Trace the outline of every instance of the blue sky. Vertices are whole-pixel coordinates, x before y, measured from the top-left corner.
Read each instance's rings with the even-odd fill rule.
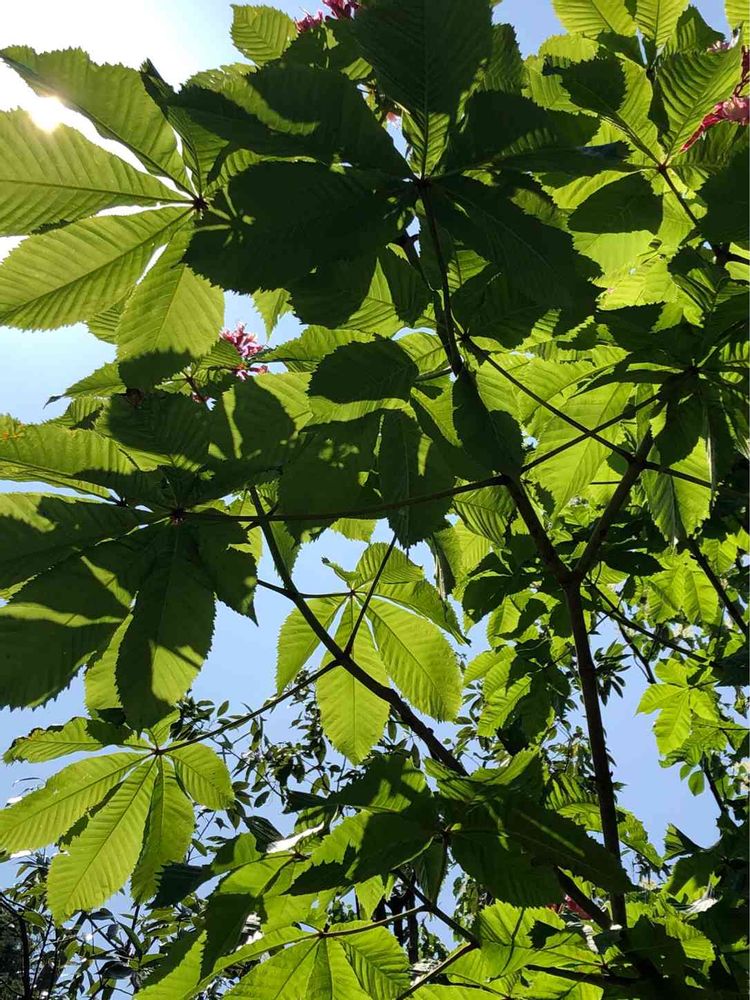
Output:
[[[237,60],[229,36],[231,6],[221,0],[89,0],[25,0],[4,11],[0,26],[0,45],[27,44],[39,49],[81,46],[97,60],[137,65],[148,56],[171,83],[178,84],[196,70]],[[715,804],[707,794],[694,798],[673,772],[659,768],[649,717],[634,716],[641,691],[640,676],[634,668],[628,675],[629,687],[624,699],[611,699],[604,712],[617,779],[625,783],[620,802],[638,813],[659,846],[668,821],[675,822],[699,843],[712,841]],[[91,336],[81,325],[57,331],[38,333],[0,329],[0,409],[30,423],[60,413],[61,403],[44,408],[44,402],[112,357],[112,349]],[[195,696],[256,707],[272,692],[277,629],[289,609],[283,599],[262,590],[256,600],[260,629],[222,607],[218,615],[213,649],[195,688]],[[561,30],[549,0],[504,0],[497,12],[500,19],[514,24],[523,52],[533,52],[544,38]],[[37,726],[60,723],[82,710],[81,685],[77,683],[54,702],[38,710],[0,713],[0,742],[3,748],[14,738]],[[329,534],[322,545],[308,546],[301,555],[297,570],[305,590],[327,591],[331,576],[319,560],[323,554],[352,567],[362,547]],[[4,67],[0,69],[0,108],[40,107],[23,83]],[[0,804],[19,791],[18,779],[41,777],[57,769],[56,765],[0,767]],[[260,332],[262,328],[249,300],[228,295],[226,321],[229,327],[241,320]],[[719,0],[706,0],[697,5],[711,24],[724,28],[723,8]],[[273,336],[275,343],[297,334],[298,325],[287,317]],[[298,17],[302,4],[283,2],[276,4]],[[0,240],[0,256],[10,248],[10,241]],[[279,713],[276,726],[283,728],[285,714]],[[316,0],[307,0],[308,9],[315,10]],[[263,575],[270,579],[273,572],[264,566]]]

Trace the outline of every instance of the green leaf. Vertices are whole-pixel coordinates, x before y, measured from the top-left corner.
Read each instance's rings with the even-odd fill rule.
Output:
[[[342,666],[336,666],[316,682],[316,696],[320,710],[322,729],[333,745],[353,763],[361,763],[380,738],[389,715],[389,705],[357,680]],[[363,622],[357,632],[351,651],[354,661],[373,678],[388,687],[387,673],[377,653],[367,625]],[[346,606],[335,637],[337,643],[344,649],[347,645],[358,617],[358,607],[350,600]]]
[[[0,609],[0,699],[7,707],[34,706],[43,703],[67,687],[81,666],[108,644],[115,630],[127,613],[139,575],[145,569],[143,548],[148,541],[148,534],[140,531],[133,541],[105,542],[91,549],[87,555],[71,556],[27,583]]]
[[[730,96],[740,76],[740,55],[739,46],[726,51],[710,52],[690,52],[672,56],[662,62],[658,76],[658,92],[662,102],[667,126],[664,142],[667,155],[671,158],[693,134],[706,114],[712,110],[715,104]]]
[[[630,233],[635,230],[644,230],[654,234],[658,231],[662,218],[662,204],[649,183],[641,174],[632,174],[605,186],[592,194],[576,208],[568,220],[569,228],[577,232],[619,234]]]
[[[191,745],[167,751],[175,764],[178,779],[188,793],[196,802],[215,810],[225,809],[233,802],[234,798],[230,775],[226,766],[219,756],[206,745],[195,743]]]
[[[408,354],[394,340],[378,339],[367,343],[353,343],[340,346],[323,358],[311,378],[309,392],[314,420],[321,422],[329,421],[355,420],[369,413],[385,410],[403,408],[409,399],[411,387],[420,372]]]
[[[368,617],[372,624],[378,649],[389,676],[416,708],[439,720],[455,718],[461,702],[461,675],[453,652],[445,639],[434,625],[380,599],[373,599],[368,608]]]
[[[422,433],[416,421],[405,413],[388,412],[384,417],[378,459],[379,488],[384,502],[396,505],[414,498],[450,490],[454,482],[454,477],[432,440]],[[423,540],[442,527],[451,504],[451,495],[429,502],[401,506],[388,514],[388,521],[400,543],[406,547]]]
[[[172,242],[138,285],[128,300],[117,330],[117,354],[121,376],[128,386],[146,389],[205,354],[217,342],[224,316],[224,294],[204,279],[194,274],[188,266],[180,262],[189,240],[189,233]]]
[[[101,217],[73,223],[65,228],[30,237],[8,255],[0,266],[0,323],[25,329],[50,329],[89,319],[120,300],[138,280],[154,251],[169,239],[175,227],[186,219],[186,210],[175,207],[131,215]]]
[[[338,172],[316,163],[265,162],[251,167],[230,180],[227,191],[234,217],[229,219],[214,216],[208,210],[200,220],[186,256],[186,262],[198,272],[225,289],[244,292],[288,286],[291,281],[308,275],[313,269],[377,249],[396,238],[395,209],[386,193],[385,183],[375,176],[354,170]]]
[[[71,764],[49,779],[43,788],[29,794],[0,812],[0,846],[7,852],[44,847],[64,835],[75,823],[108,794],[143,757],[135,753],[118,753],[97,757],[92,757]]]
[[[358,562],[355,572],[350,578],[351,585],[357,588],[360,595],[367,593],[377,573],[379,577],[374,593],[423,616],[445,631],[450,632],[458,642],[465,642],[451,605],[441,597],[436,588],[425,579],[422,568],[411,562],[404,553],[395,548],[391,552],[384,569],[380,570],[388,548],[385,543],[376,542],[368,546]]]
[[[604,32],[627,36],[635,34],[636,26],[624,0],[552,0],[555,12],[568,32],[586,35],[597,35]]]
[[[582,431],[552,414],[539,434],[539,443],[534,458],[549,456],[539,468],[536,480],[554,496],[556,512],[560,510],[573,498],[580,495],[596,478],[597,473],[612,451],[591,436],[553,456],[556,450],[581,436]],[[565,402],[564,414],[587,428],[593,429],[622,413],[632,390],[631,385],[615,383],[579,393]],[[616,424],[602,434],[617,444],[618,429]]]
[[[484,0],[464,0],[460,5],[450,0],[378,0],[359,11],[354,21],[354,31],[366,58],[373,66],[379,88],[385,96],[408,111],[413,119],[414,133],[410,138],[423,176],[432,169],[442,153],[449,123],[456,115],[461,98],[472,86],[482,63],[489,55],[491,47],[490,11]]]
[[[209,575],[218,598],[239,614],[255,618],[254,598],[257,581],[257,566],[261,553],[261,534],[258,528],[250,529],[227,518],[227,522],[200,523],[195,535],[201,560]],[[238,516],[242,516],[239,505],[233,505],[228,512],[231,517],[235,510]]]
[[[527,214],[502,192],[464,177],[441,181],[441,188],[450,199],[442,196],[434,203],[441,225],[484,257],[500,266],[510,282],[534,301],[557,305],[568,305],[578,297],[585,299],[587,292],[580,260],[574,253],[569,235]]]
[[[47,896],[50,909],[56,922],[61,923],[77,911],[97,907],[123,885],[135,866],[139,853],[156,774],[155,760],[148,760],[134,770],[101,808],[90,816],[82,831],[72,838],[64,853],[57,854],[51,862],[47,884]]]
[[[131,881],[131,891],[135,902],[142,902],[154,895],[162,868],[169,862],[181,862],[190,844],[194,826],[193,806],[180,788],[171,764],[163,758],[157,758],[155,783],[147,819],[143,844]]]
[[[40,227],[73,221],[117,205],[142,205],[185,200],[155,178],[136,170],[124,161],[89,142],[74,129],[61,125],[51,134],[36,127],[26,112],[16,109],[0,115],[0,235],[26,234]]]
[[[731,160],[727,168],[709,179],[701,190],[701,196],[707,207],[706,215],[700,220],[700,231],[710,241],[718,243],[747,243],[747,228],[743,226],[743,220],[750,210],[747,193],[750,188],[750,180],[747,155],[743,152],[738,152]]]
[[[281,692],[293,680],[319,646],[319,640],[296,607],[283,622],[279,635],[276,679],[277,691]],[[342,596],[313,598],[308,601],[308,606],[322,626],[328,629],[345,600]]]
[[[61,726],[52,726],[45,729],[36,728],[26,736],[15,739],[3,757],[6,764],[17,761],[44,762],[73,753],[97,750],[109,745],[133,742],[127,729],[94,720],[80,717],[76,717]]]
[[[233,15],[231,31],[232,41],[241,52],[258,65],[279,58],[297,34],[295,22],[283,12],[273,7],[244,5],[232,5]]]
[[[135,728],[143,728],[154,723],[164,716],[186,692],[196,677],[210,648],[212,638],[215,606],[213,591],[179,527],[173,527],[137,595],[132,618],[120,648],[117,664],[117,686],[127,718]]]
[[[368,924],[363,924],[363,934],[349,934],[340,938],[339,942],[360,984],[372,1000],[394,1000],[409,985],[409,969],[406,957],[395,938],[386,928],[380,927],[368,928]],[[344,924],[340,929],[345,929],[352,925]]]
[[[88,118],[104,138],[117,140],[130,149],[151,172],[169,177],[188,191],[189,185],[184,165],[178,152],[174,133],[158,107],[149,97],[139,71],[120,65],[97,65],[79,48],[36,53],[32,48],[17,46],[4,49],[0,55],[41,96],[57,96],[64,104]]]
[[[652,421],[654,432],[654,446],[650,455],[650,460],[710,483],[712,479],[709,442],[706,414],[699,398],[688,398],[670,406]],[[672,544],[693,534],[709,515],[713,491],[708,487],[660,473],[647,470],[643,476],[643,484],[649,508],[656,524],[668,542]]]
[[[408,326],[415,326],[428,304],[429,290],[417,271],[394,248],[387,248],[378,254],[342,261],[317,269],[315,274],[293,283],[292,300],[295,313],[301,321],[331,327],[342,327],[387,337]]]
[[[574,105],[599,116],[612,125],[635,148],[655,162],[660,162],[663,155],[659,142],[657,128],[649,116],[654,96],[649,78],[644,68],[627,58],[609,54],[562,67],[555,70]]]
[[[125,536],[134,531],[144,521],[132,510],[114,505],[45,494],[4,493],[0,499],[0,589],[9,588],[48,569],[63,560],[101,542]]]
[[[670,38],[674,32],[681,16],[688,5],[689,0],[638,0],[635,13],[635,19],[638,26],[646,38],[653,42],[660,49]]]

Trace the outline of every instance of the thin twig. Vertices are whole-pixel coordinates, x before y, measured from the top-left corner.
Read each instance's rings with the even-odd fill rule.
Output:
[[[704,574],[711,584],[727,612],[740,630],[747,638],[750,633],[748,625],[744,620],[742,614],[730,597],[723,585],[706,558],[695,539],[688,537],[687,546],[693,558],[697,562]]]
[[[260,517],[260,525],[277,571],[287,591],[289,599],[294,603],[309,626],[337,663],[346,669],[352,676],[389,705],[401,719],[402,723],[424,742],[431,756],[455,773],[466,775],[465,769],[458,759],[445,747],[432,730],[414,712],[395,690],[378,682],[338,645],[299,594],[283,558],[270,526],[267,522],[256,490],[251,487],[250,493]]]
[[[628,465],[627,469],[611,497],[609,502],[594,527],[582,554],[573,570],[573,577],[579,584],[599,559],[601,547],[614,520],[629,496],[632,488],[640,474],[653,442],[652,434],[648,430]]]
[[[33,1000],[30,971],[30,959],[31,955],[29,938],[25,920],[22,914],[18,912],[4,894],[0,892],[0,904],[13,918],[18,926],[21,943],[21,951],[23,994],[24,1000]]]
[[[438,964],[434,969],[414,982],[406,990],[399,994],[396,1000],[404,1000],[414,994],[417,990],[433,981],[436,977],[444,972],[447,968],[465,955],[478,947],[475,943],[468,943]]]
[[[443,301],[442,308],[446,336],[444,344],[448,361],[454,374],[458,376],[463,369],[464,364],[457,346],[456,333],[456,326],[452,309],[450,286],[448,278],[447,266],[443,254],[433,208],[428,179],[419,185],[420,196],[424,209],[434,253],[440,274]]]
[[[395,532],[374,577],[364,600],[361,605],[351,634],[346,644],[345,649],[345,653],[351,653],[353,649],[357,634],[378,585],[394,547],[397,539]]]

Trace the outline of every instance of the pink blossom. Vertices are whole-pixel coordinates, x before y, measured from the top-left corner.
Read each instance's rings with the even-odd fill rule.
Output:
[[[709,129],[723,121],[728,121],[743,126],[750,124],[750,98],[741,92],[747,88],[750,81],[750,49],[743,46],[741,78],[729,98],[716,104],[710,112],[705,115],[697,129],[681,147],[680,152],[684,152],[690,149],[705,133]],[[721,51],[726,48],[732,47],[730,43],[715,43],[709,51]]]
[[[319,10],[315,15],[306,12],[303,17],[295,22],[298,32],[301,33],[311,30],[323,22],[323,14]]]
[[[549,904],[548,907],[557,913],[565,910],[581,919],[588,920],[592,919],[590,915],[574,900],[570,896],[565,895],[563,903]]]
[[[234,374],[239,380],[244,381],[248,379],[251,375],[266,374],[269,370],[266,365],[244,366],[245,365],[234,368]]]
[[[234,330],[223,330],[220,335],[222,339],[233,345],[243,359],[251,357],[259,352],[263,349],[263,345],[258,342],[257,335],[251,332],[246,332],[245,324],[239,323]]]
[[[351,19],[359,8],[359,3],[355,0],[322,0],[335,19]],[[324,14],[321,10],[313,14],[305,12],[305,16],[295,22],[298,32],[302,33],[313,29],[324,22]]]

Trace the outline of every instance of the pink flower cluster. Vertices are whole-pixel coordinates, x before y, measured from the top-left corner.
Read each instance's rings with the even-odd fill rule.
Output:
[[[263,345],[259,343],[256,334],[246,331],[245,324],[239,323],[234,330],[222,330],[220,338],[233,345],[242,359],[243,363],[233,370],[239,380],[245,380],[252,375],[267,373],[268,369],[266,365],[246,365],[247,360],[263,350]]]
[[[563,903],[549,904],[548,907],[557,913],[566,911],[584,920],[592,920],[591,916],[574,900],[570,896],[565,895]]]
[[[324,5],[328,8],[332,16],[336,19],[349,19],[353,17],[359,7],[358,0],[323,0]],[[313,14],[305,13],[304,17],[296,21],[296,27],[300,33],[308,31],[323,23],[326,16],[321,10]]]
[[[750,83],[750,49],[743,46],[741,78],[729,98],[716,104],[710,112],[705,115],[698,128],[682,146],[680,152],[684,152],[690,149],[705,133],[709,129],[723,121],[729,121],[742,126],[750,125],[750,97],[742,93]],[[733,42],[718,42],[711,46],[710,51],[723,51],[732,47]]]

